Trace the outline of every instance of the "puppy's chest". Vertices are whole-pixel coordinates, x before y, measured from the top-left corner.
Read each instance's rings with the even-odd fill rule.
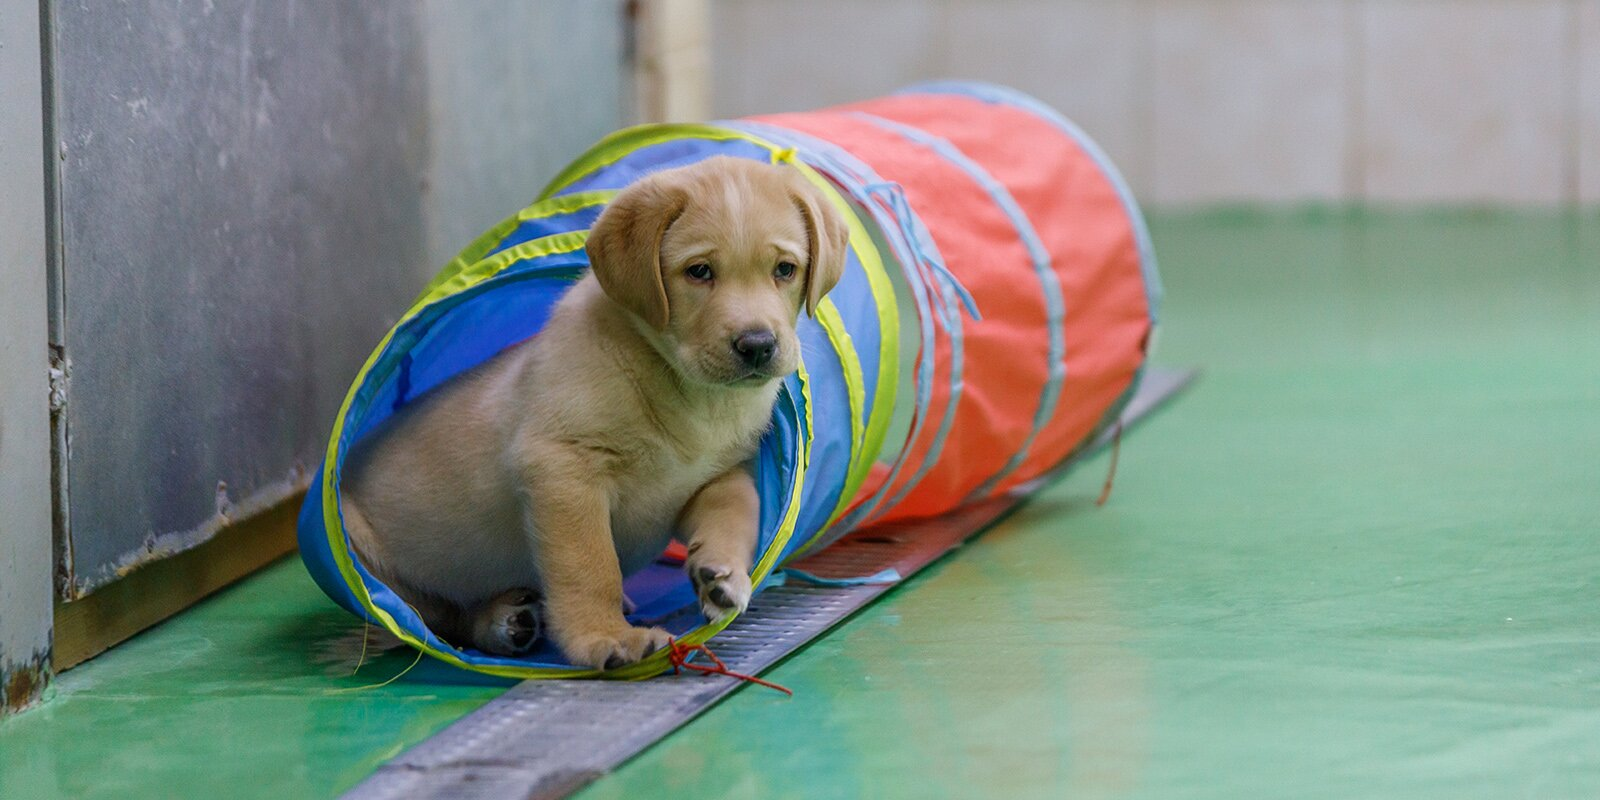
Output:
[[[623,573],[630,574],[653,560],[675,532],[684,507],[705,484],[740,462],[737,454],[724,451],[695,459],[660,457],[636,470],[619,475],[614,487],[611,509],[613,539]]]
[[[697,452],[686,452],[670,445],[643,449],[616,475],[617,501],[619,505],[655,505],[665,502],[677,502],[679,506],[707,482],[745,460],[753,453],[756,436],[745,438],[710,441],[702,440]]]
[[[757,426],[744,419],[725,416],[719,419],[707,418],[707,424],[685,424],[669,439],[639,443],[628,462],[615,476],[614,517],[628,525],[654,529],[673,524],[686,503],[706,483],[748,459],[755,451],[765,419]]]

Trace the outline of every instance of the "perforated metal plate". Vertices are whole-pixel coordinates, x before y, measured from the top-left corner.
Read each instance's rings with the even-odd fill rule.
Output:
[[[589,783],[701,713],[744,684],[722,675],[685,674],[637,682],[528,680],[382,766],[344,797],[359,800],[398,798],[560,798]],[[1077,458],[1008,495],[930,520],[874,527],[848,536],[798,566],[820,576],[869,575],[892,567],[906,578],[1013,511],[1032,493],[1054,481],[1109,442],[1109,432]],[[717,654],[733,671],[757,675],[894,587],[892,583],[833,587],[791,581],[758,593],[747,612],[712,641]],[[1195,372],[1151,369],[1123,414],[1123,427],[1129,427],[1184,388]]]

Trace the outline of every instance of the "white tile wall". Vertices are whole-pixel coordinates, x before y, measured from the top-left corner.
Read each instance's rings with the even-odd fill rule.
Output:
[[[1564,103],[1570,95],[1563,56],[1569,39],[1564,0],[1503,0],[1499,2],[1462,2],[1458,0],[1368,0],[1364,6],[1362,50],[1365,63],[1361,103],[1362,171],[1366,197],[1380,201],[1425,202],[1510,202],[1552,206],[1565,200],[1571,137],[1565,127],[1572,117]]]
[[[942,72],[942,4],[925,0],[804,0],[720,0],[714,7],[712,25],[713,112],[719,117],[808,109],[885,94],[907,84]]]
[[[557,170],[594,141],[626,121],[622,80],[614,68],[624,45],[614,21],[622,12],[622,0],[587,3],[462,3],[451,0],[426,0],[422,6],[429,110],[427,188],[423,193],[428,257],[416,279],[421,280],[452,258],[462,246],[507,215],[529,203]],[[518,31],[517,46],[485,46],[484,37],[489,31]],[[606,42],[605,46],[560,47],[564,36],[578,42]]]
[[[1353,9],[1338,0],[1226,0],[1219,2],[1160,0],[1143,5],[1142,23],[1149,40],[1149,199],[1155,203],[1188,204],[1196,202],[1330,200],[1345,195],[1351,128],[1349,113],[1351,73],[1347,40]]]
[[[947,7],[945,70],[949,76],[1000,83],[1031,94],[1069,117],[1106,150],[1137,192],[1147,188],[1140,125],[1139,37],[1134,3],[1095,0],[952,0]]]
[[[1119,0],[713,0],[714,112],[719,116],[814,107],[877,95],[918,80],[940,77],[978,78],[1015,86],[1064,111],[1106,147],[1144,200],[1163,204],[1369,200],[1390,203],[1498,203],[1553,205],[1575,199],[1600,204],[1600,0]]]
[[[1577,6],[1578,40],[1579,49],[1575,96],[1577,127],[1576,139],[1578,150],[1576,161],[1579,203],[1600,204],[1600,0],[1570,0]]]

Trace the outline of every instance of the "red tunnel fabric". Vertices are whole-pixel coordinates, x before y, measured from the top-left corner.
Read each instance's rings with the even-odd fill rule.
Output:
[[[926,227],[944,263],[975,300],[982,319],[959,319],[959,332],[936,325],[934,389],[921,432],[907,449],[909,460],[875,518],[887,520],[935,515],[983,494],[1003,492],[1051,469],[1088,438],[1132,383],[1144,359],[1151,323],[1134,224],[1115,185],[1090,153],[1053,123],[1028,110],[963,96],[912,93],[818,111],[754,118],[836,144],[903,189],[908,204]],[[1059,394],[1047,417],[1038,418],[1052,369],[1046,330],[1051,323],[1047,302],[1016,222],[974,176],[932,146],[895,132],[900,124],[947,143],[1011,195],[1047,253],[1049,273],[1057,281],[1064,308],[1058,324],[1065,344]],[[953,425],[943,437],[941,423],[954,395]],[[960,370],[952,379],[953,348],[959,347]],[[1007,464],[1026,445],[1019,464],[1002,474]],[[871,482],[857,499],[871,496]]]
[[[912,449],[912,468],[902,472],[890,496],[894,498],[931,454],[935,464],[884,518],[933,515],[952,508],[1003,466],[1028,437],[1039,396],[1047,379],[1046,339],[1041,335],[1047,315],[1039,293],[1018,282],[1031,276],[1030,258],[1010,220],[978,183],[948,159],[868,120],[838,110],[765,119],[842,145],[886,180],[902,186],[907,200],[927,227],[943,261],[970,293],[983,319],[961,318],[962,370],[954,422],[940,452],[931,453],[950,394],[948,377],[937,375],[928,424]]]
[[[1030,450],[1021,468],[996,489],[1002,491],[1054,467],[1091,433],[1107,407],[1130,386],[1144,358],[1151,322],[1133,224],[1111,180],[1087,152],[1046,120],[1029,111],[961,96],[908,94],[888,97],[845,107],[907,124],[948,140],[1002,183],[1023,209],[1051,256],[1051,267],[1061,283],[1065,304],[1066,373],[1057,410]],[[970,275],[952,263],[961,281]]]

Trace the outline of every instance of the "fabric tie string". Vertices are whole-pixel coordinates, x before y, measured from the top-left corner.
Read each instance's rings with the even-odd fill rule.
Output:
[[[910,205],[900,184],[892,182],[882,182],[864,186],[863,191],[870,195],[880,195],[887,204],[919,266],[923,268],[959,299],[970,317],[975,321],[981,321],[981,315],[974,299],[965,287],[941,259],[930,256],[925,245],[926,234],[918,228]]]
[[[694,670],[705,674],[716,674],[725,675],[743,681],[767,687],[784,693],[792,697],[794,692],[786,687],[750,675],[734,672],[728,669],[724,662],[718,657],[704,644],[687,645],[670,638],[668,655],[675,674],[680,674],[682,669]],[[690,660],[697,653],[704,654],[715,666],[694,663]]]
[[[775,573],[774,577],[780,579],[775,582],[769,580],[769,585],[782,585],[783,580],[791,578],[817,586],[838,588],[868,585],[886,585],[900,582],[903,576],[894,568],[888,568],[869,575],[842,577],[825,577],[791,567]]]
[[[1096,502],[1097,507],[1104,506],[1111,494],[1113,487],[1113,483],[1116,472],[1120,450],[1120,440],[1123,428],[1123,424],[1119,418],[1113,437],[1111,448],[1111,456],[1107,474],[1100,494]]]

